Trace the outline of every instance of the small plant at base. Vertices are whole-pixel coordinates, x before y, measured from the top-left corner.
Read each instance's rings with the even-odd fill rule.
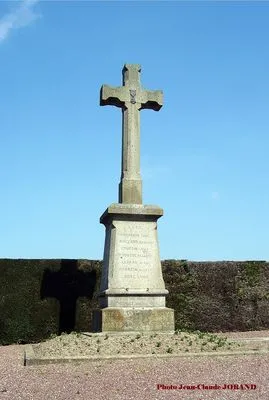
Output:
[[[100,339],[98,337],[97,341],[98,345],[100,343]]]
[[[51,335],[50,333],[49,339],[53,339],[57,337],[58,335],[54,333],[52,333]]]
[[[133,337],[130,341],[130,342],[134,342],[135,340]]]
[[[156,347],[160,347],[161,346],[161,342],[157,342],[156,345]]]
[[[109,336],[108,335],[107,333],[104,338],[104,340],[107,340]]]
[[[208,342],[214,342],[215,341],[215,337],[212,335],[211,334],[208,340]]]
[[[219,339],[217,345],[220,347],[224,346],[226,341],[226,339],[222,340],[224,339]]]
[[[173,351],[174,350],[170,347],[165,351],[168,353],[172,353]]]
[[[140,336],[142,335],[138,334],[136,335],[136,339],[138,339],[142,337]]]

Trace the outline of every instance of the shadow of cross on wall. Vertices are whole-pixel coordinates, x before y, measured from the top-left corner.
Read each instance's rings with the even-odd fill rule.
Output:
[[[76,316],[76,305],[78,297],[83,297],[92,298],[96,282],[96,271],[84,271],[78,269],[78,261],[70,259],[62,259],[60,269],[56,272],[46,268],[43,275],[41,286],[41,299],[48,297],[56,298],[60,304],[59,327],[59,335],[63,332],[69,333],[75,330]]]

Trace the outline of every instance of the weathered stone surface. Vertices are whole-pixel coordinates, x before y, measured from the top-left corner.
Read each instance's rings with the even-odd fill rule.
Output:
[[[165,308],[165,299],[168,292],[165,288],[160,261],[157,233],[157,221],[163,214],[163,210],[157,206],[147,205],[142,205],[142,183],[140,173],[140,130],[139,111],[144,108],[159,110],[162,105],[162,91],[144,91],[140,85],[140,66],[127,64],[123,67],[123,88],[113,88],[106,85],[101,87],[100,105],[113,105],[122,108],[123,116],[122,149],[122,171],[119,189],[119,203],[110,205],[99,219],[106,226],[106,235],[104,253],[104,259],[99,297],[101,310],[94,312],[94,329],[104,331],[123,331],[174,330],[174,314],[173,310]]]
[[[157,234],[157,219],[163,214],[163,210],[155,206],[112,204],[101,217],[100,221],[106,225],[106,240],[105,245],[100,294],[102,307],[165,307],[165,297],[168,292],[165,287],[162,275]]]
[[[124,216],[128,216],[129,220],[134,216],[136,220],[145,218],[149,218],[150,216],[155,220],[156,220],[163,215],[163,210],[159,206],[153,205],[124,204],[113,203],[107,208],[100,218],[100,222],[105,224],[107,219],[117,215],[119,217],[121,213]]]
[[[144,332],[155,331],[174,332],[174,310],[167,308],[105,308],[100,310],[95,310],[94,315],[94,322],[93,331],[112,332]]]
[[[140,77],[141,67],[137,64],[125,64],[123,70],[123,87],[111,87],[107,85],[102,85],[100,96],[100,105],[113,105],[122,108],[123,121],[122,124],[122,163],[121,180],[119,186],[119,203],[142,204],[142,182],[140,172],[140,109],[152,109],[157,111],[162,107],[163,101],[163,95],[162,91],[152,91],[144,90],[140,84]]]

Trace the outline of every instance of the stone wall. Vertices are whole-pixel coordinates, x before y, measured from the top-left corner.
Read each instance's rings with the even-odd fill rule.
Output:
[[[15,343],[36,342],[47,338],[52,334],[57,334],[61,332],[80,331],[89,331],[91,327],[92,310],[98,306],[96,297],[99,288],[102,262],[89,260],[26,260],[0,259],[0,343],[4,344]],[[220,331],[253,330],[269,329],[269,263],[262,261],[224,262],[192,262],[173,260],[162,261],[163,273],[166,286],[170,293],[167,299],[167,306],[175,309],[176,328],[196,329],[214,332]]]

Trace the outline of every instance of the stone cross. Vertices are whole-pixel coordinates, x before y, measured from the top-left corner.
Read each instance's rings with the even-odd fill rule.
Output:
[[[140,84],[140,77],[141,67],[137,64],[125,64],[123,70],[123,87],[113,87],[106,85],[101,86],[100,101],[100,105],[113,105],[122,108],[122,157],[121,180],[119,186],[119,203],[138,204],[142,204],[142,182],[140,172],[140,116],[139,111],[142,109],[151,109],[158,111],[162,107],[163,101],[163,94],[161,90],[153,91],[144,90]]]

